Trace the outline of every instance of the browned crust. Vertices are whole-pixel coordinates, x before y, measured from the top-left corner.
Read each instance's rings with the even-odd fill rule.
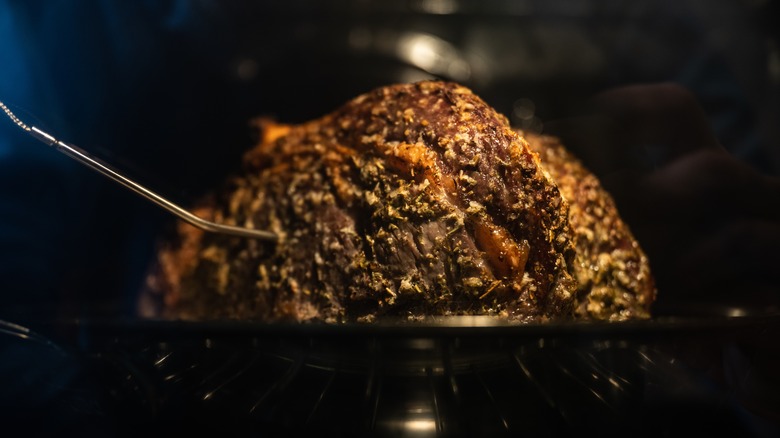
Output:
[[[502,117],[468,89],[452,83],[424,82],[383,87],[361,96],[321,119],[295,126],[281,125],[263,119],[256,122],[263,132],[263,141],[245,155],[245,171],[206,204],[207,215],[227,224],[267,229],[280,234],[279,244],[272,248],[255,241],[179,229],[179,237],[170,241],[160,252],[157,272],[150,276],[149,287],[167,298],[167,316],[190,318],[231,318],[277,320],[371,321],[386,315],[420,320],[427,315],[496,315],[518,321],[542,321],[577,316],[600,317],[600,313],[578,304],[576,294],[586,289],[580,256],[576,263],[568,203],[541,167],[539,157]],[[626,318],[640,314],[623,312]],[[592,279],[593,291],[600,280]]]
[[[551,176],[570,205],[569,220],[573,229],[576,252],[575,271],[580,291],[576,315],[581,318],[616,321],[639,318],[649,318],[651,305],[656,297],[655,283],[650,271],[649,261],[625,222],[621,218],[612,197],[601,185],[598,179],[554,137],[521,132],[533,150],[539,153],[543,167]]]

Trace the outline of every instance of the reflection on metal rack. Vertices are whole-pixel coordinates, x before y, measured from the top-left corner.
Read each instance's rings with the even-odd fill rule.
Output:
[[[155,430],[181,429],[183,422],[190,430],[218,430],[222,436],[247,435],[273,436],[294,433],[324,433],[335,436],[514,436],[520,433],[550,436],[596,433],[602,435],[675,436],[694,427],[740,434],[752,432],[743,411],[728,393],[663,349],[649,344],[619,340],[485,337],[397,337],[259,336],[243,337],[211,335],[186,337],[174,336],[152,342],[142,339],[103,344],[92,356],[108,382],[117,417],[128,425],[154,425]]]

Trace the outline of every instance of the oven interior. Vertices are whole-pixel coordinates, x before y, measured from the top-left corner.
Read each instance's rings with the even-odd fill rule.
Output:
[[[3,252],[4,302],[0,336],[0,414],[8,427],[44,434],[59,432],[84,436],[157,436],[207,432],[221,436],[280,436],[321,433],[349,436],[549,436],[590,435],[681,436],[708,432],[742,436],[776,436],[780,431],[780,314],[780,290],[776,284],[778,205],[777,177],[780,168],[780,42],[777,35],[778,1],[635,1],[628,5],[606,0],[508,1],[423,0],[402,2],[353,0],[327,3],[300,0],[281,3],[174,1],[138,6],[106,5],[16,11],[35,32],[25,36],[39,56],[30,82],[53,92],[19,103],[53,130],[183,204],[193,202],[235,170],[242,152],[255,140],[246,122],[261,114],[286,122],[301,122],[324,114],[352,97],[380,85],[437,78],[462,82],[522,129],[557,135],[613,190],[622,213],[648,252],[658,280],[658,300],[651,321],[513,326],[489,319],[459,318],[424,323],[385,322],[375,325],[277,325],[254,322],[214,321],[191,323],[137,318],[136,301],[159,236],[172,226],[172,219],[133,195],[6,131],[22,152],[2,178],[8,188],[30,173],[36,179],[15,190],[20,206],[52,220],[26,240],[42,264],[42,272],[13,268],[21,258],[10,243]],[[687,161],[712,139],[738,163],[736,167],[700,167]],[[36,194],[59,184],[70,205],[36,204]],[[662,182],[663,191],[627,191],[625,182]],[[656,193],[680,195],[665,204]],[[694,260],[677,258],[690,247]],[[701,203],[687,201],[701,188]],[[24,98],[4,84],[0,91]]]

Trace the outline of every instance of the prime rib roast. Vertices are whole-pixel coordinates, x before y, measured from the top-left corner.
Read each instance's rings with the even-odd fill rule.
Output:
[[[255,121],[262,140],[245,154],[242,171],[201,202],[195,213],[220,223],[271,230],[280,236],[277,244],[204,232],[182,222],[162,243],[144,293],[145,315],[185,319],[250,319],[268,321],[370,322],[385,319],[421,320],[434,315],[491,315],[520,323],[573,319],[622,320],[647,317],[656,292],[647,259],[600,183],[555,138],[514,131],[506,119],[468,89],[455,83],[429,81],[383,87],[359,96],[328,115],[300,125],[284,125],[263,118]]]

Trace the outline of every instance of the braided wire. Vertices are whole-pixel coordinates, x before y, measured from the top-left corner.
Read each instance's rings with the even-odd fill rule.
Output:
[[[0,107],[13,122],[21,128],[25,130],[26,131],[30,131],[31,129],[19,119],[18,119],[12,111],[1,101],[0,102]]]

